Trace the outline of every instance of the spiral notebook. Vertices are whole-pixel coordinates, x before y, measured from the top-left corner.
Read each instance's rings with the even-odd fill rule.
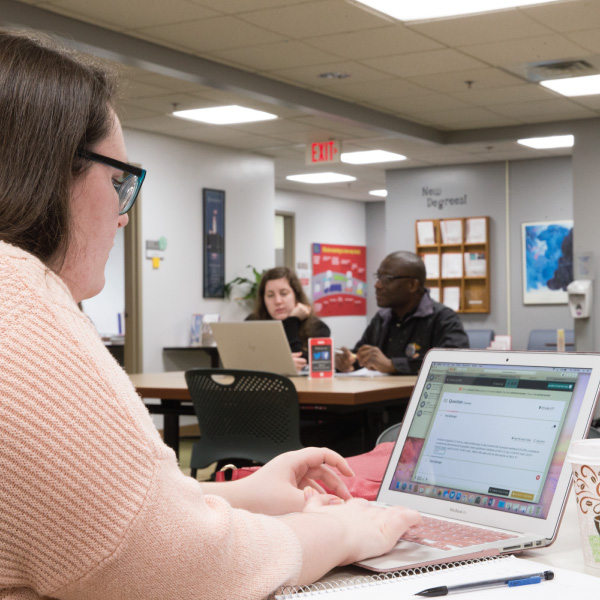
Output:
[[[314,598],[324,596],[328,598],[339,598],[345,600],[399,600],[412,597],[419,592],[432,587],[455,585],[504,577],[510,578],[553,570],[554,579],[537,584],[513,587],[509,590],[504,586],[452,594],[453,598],[469,598],[473,600],[517,600],[521,599],[534,600],[564,600],[564,598],[596,598],[600,579],[582,573],[552,567],[536,562],[517,558],[511,555],[505,556],[452,563],[443,567],[426,567],[378,575],[360,577],[344,580],[328,582],[318,582],[309,586],[283,588],[272,597],[276,600]]]

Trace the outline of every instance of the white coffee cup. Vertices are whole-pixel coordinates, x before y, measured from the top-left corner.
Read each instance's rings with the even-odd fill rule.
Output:
[[[582,547],[585,565],[590,568],[600,570],[600,439],[591,439],[572,442],[566,459],[571,462],[574,476],[573,483],[573,489],[577,505],[577,510],[580,529]]]

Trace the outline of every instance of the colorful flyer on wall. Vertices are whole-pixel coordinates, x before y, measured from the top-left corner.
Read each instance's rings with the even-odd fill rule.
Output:
[[[316,313],[319,317],[336,316],[366,316],[366,246],[347,246],[328,244],[314,243],[312,249],[312,292],[313,306]]]

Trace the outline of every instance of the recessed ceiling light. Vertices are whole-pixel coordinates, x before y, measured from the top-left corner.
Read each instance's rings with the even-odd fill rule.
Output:
[[[571,77],[560,79],[545,80],[540,82],[541,85],[563,95],[571,97],[576,96],[580,96],[600,94],[600,75],[591,75],[579,77]]]
[[[382,189],[378,190],[373,190],[369,191],[369,195],[380,197],[387,197],[388,193],[386,189]]]
[[[357,0],[358,2],[401,21],[423,20],[499,10],[536,4],[543,4],[560,0],[454,0],[450,2],[446,0],[420,0],[416,2],[400,2],[396,0]]]
[[[229,124],[255,122],[276,119],[277,115],[236,105],[209,108],[175,111],[172,114],[177,117],[212,124],[224,125]]]
[[[341,161],[346,163],[355,164],[368,164],[386,162],[399,161],[406,160],[407,157],[403,155],[381,150],[371,150],[369,151],[362,151],[347,153],[343,153],[341,156]]]
[[[357,178],[351,176],[330,172],[325,172],[321,173],[315,173],[295,175],[287,176],[286,179],[293,181],[314,184],[319,184],[355,181]]]
[[[572,147],[574,144],[574,135],[564,135],[562,136],[551,136],[535,138],[522,139],[518,140],[518,143],[536,149],[546,149]]]

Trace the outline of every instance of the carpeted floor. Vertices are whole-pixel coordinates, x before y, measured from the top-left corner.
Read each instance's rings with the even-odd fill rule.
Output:
[[[179,454],[179,462],[180,468],[185,475],[190,475],[190,461],[192,445],[197,438],[189,437],[183,437],[180,439]],[[209,480],[215,469],[216,463],[206,469],[198,470],[197,479],[201,481]]]

